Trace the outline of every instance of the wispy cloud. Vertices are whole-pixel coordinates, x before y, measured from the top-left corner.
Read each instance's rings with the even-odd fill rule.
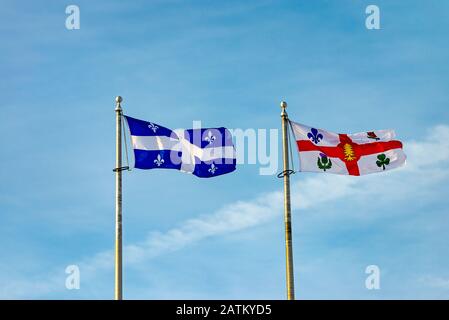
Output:
[[[405,142],[405,150],[408,156],[408,162],[407,166],[396,171],[363,177],[349,177],[333,175],[314,175],[303,180],[299,179],[292,186],[293,210],[314,208],[334,200],[356,195],[358,200],[367,205],[378,201],[377,195],[382,194],[383,201],[388,205],[388,201],[397,198],[420,196],[426,195],[425,187],[433,185],[449,177],[449,169],[445,165],[449,159],[449,126],[441,125],[430,129],[425,140]],[[229,204],[208,215],[202,215],[188,220],[173,228],[163,232],[159,231],[151,231],[144,241],[123,247],[126,258],[125,262],[128,267],[139,266],[148,260],[160,255],[178,250],[204,239],[223,235],[244,230],[267,223],[282,215],[283,195],[280,190],[263,194],[254,199]],[[105,270],[113,270],[113,253],[110,249],[85,259],[79,264],[84,279],[94,279],[97,274]],[[56,282],[55,278],[50,278],[46,285],[31,284],[21,281],[10,284],[8,292],[1,293],[5,297],[11,297],[14,292],[17,297],[25,297],[44,295],[49,292]],[[357,215],[357,212],[338,212],[338,215]],[[330,215],[337,215],[331,211]]]
[[[449,279],[428,275],[421,277],[420,280],[421,282],[427,286],[433,287],[434,288],[445,289],[449,289]]]
[[[394,197],[410,196],[410,192],[415,191],[422,185],[435,183],[448,177],[449,169],[444,166],[445,161],[449,160],[449,126],[441,125],[430,129],[426,139],[422,141],[412,141],[405,144],[408,161],[407,166],[394,172],[385,173],[363,177],[351,177],[332,175],[318,175],[294,183],[292,187],[292,198],[297,200],[292,202],[292,209],[307,209],[349,195],[356,195],[364,200],[380,193],[385,194],[386,189],[390,190],[389,194]],[[217,236],[253,227],[267,222],[277,216],[282,214],[283,194],[280,190],[263,194],[255,199],[247,201],[240,201],[226,206],[211,215],[205,215],[186,221],[181,225],[165,232],[152,232],[146,241],[132,246],[127,246],[125,250],[132,256],[131,263],[172,251],[180,249],[192,243],[208,237]],[[379,185],[386,186],[380,190]],[[410,184],[411,179],[414,183]]]

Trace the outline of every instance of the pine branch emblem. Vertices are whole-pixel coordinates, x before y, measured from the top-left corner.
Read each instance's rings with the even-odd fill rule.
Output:
[[[328,158],[326,154],[322,153],[321,152],[317,160],[317,164],[318,168],[324,171],[325,171],[332,168],[332,163],[330,159]]]
[[[350,144],[346,143],[343,147],[344,155],[344,159],[347,161],[352,161],[356,159],[355,153],[352,146]]]

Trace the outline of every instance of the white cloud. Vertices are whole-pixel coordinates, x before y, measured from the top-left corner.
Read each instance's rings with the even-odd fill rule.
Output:
[[[353,177],[334,175],[318,175],[292,183],[292,209],[308,209],[321,204],[350,195],[357,194],[359,199],[371,198],[375,201],[374,195],[387,192],[391,197],[404,196],[411,196],[410,192],[417,189],[417,185],[437,182],[438,180],[447,178],[449,170],[445,165],[449,159],[449,126],[440,125],[430,129],[425,141],[413,141],[405,144],[405,150],[408,156],[408,162],[406,167],[390,172],[360,177]],[[151,232],[145,241],[125,247],[127,262],[130,265],[161,254],[177,250],[208,237],[217,236],[246,229],[265,223],[282,214],[283,202],[283,193],[275,190],[248,201],[240,201],[225,206],[214,213],[187,220],[180,225],[165,232]],[[112,267],[110,258],[112,254],[101,253],[86,264],[101,267]],[[102,256],[108,261],[103,261]]]
[[[316,175],[303,180],[299,177],[292,187],[292,210],[306,210],[334,200],[357,194],[357,198],[368,205],[369,201],[378,202],[376,195],[387,193],[391,198],[400,197],[412,198],[421,192],[423,186],[435,184],[442,179],[447,179],[449,172],[447,165],[449,158],[449,126],[441,125],[431,129],[425,140],[405,143],[405,151],[408,156],[408,162],[406,167],[391,172],[361,177],[352,177],[333,175]],[[261,195],[254,199],[230,204],[209,215],[203,215],[186,221],[178,226],[164,232],[150,232],[147,239],[139,243],[129,245],[124,248],[127,266],[138,265],[146,260],[165,253],[174,251],[209,237],[218,236],[247,229],[269,222],[274,218],[282,215],[283,201],[282,191],[275,191]],[[113,251],[104,251],[80,263],[80,268],[85,279],[92,277],[99,271],[113,269]],[[18,297],[27,296],[29,292],[44,294],[50,289],[46,287],[35,286],[25,289],[15,290]],[[339,216],[346,213],[338,212]],[[55,283],[52,279],[49,283]],[[293,181],[297,179],[294,175]]]

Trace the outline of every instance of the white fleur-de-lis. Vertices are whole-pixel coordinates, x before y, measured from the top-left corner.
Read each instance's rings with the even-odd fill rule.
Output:
[[[159,153],[157,157],[154,161],[155,164],[159,167],[165,162],[163,158],[162,158],[160,154]]]
[[[216,173],[214,172],[219,168],[213,164],[215,163],[212,163],[209,169],[208,168],[208,173],[209,171],[212,175]]]
[[[156,132],[159,127],[156,125],[152,123],[151,122],[148,126],[148,128],[150,128],[155,134]]]
[[[206,141],[210,144],[214,141],[215,141],[216,137],[213,135],[211,131],[208,131],[207,136],[203,139]]]

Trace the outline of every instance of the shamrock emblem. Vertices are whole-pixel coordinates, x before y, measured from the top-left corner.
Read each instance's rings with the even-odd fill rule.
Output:
[[[382,167],[384,171],[386,167],[385,166],[390,164],[390,158],[386,157],[386,155],[385,154],[381,154],[377,156],[378,161],[377,159],[376,163],[378,167]]]

